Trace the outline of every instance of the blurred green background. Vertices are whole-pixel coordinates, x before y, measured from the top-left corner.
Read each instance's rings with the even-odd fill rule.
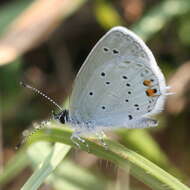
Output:
[[[167,83],[176,94],[168,97],[164,112],[157,116],[159,122],[159,127],[155,129],[120,131],[111,135],[127,147],[141,154],[181,180],[186,184],[190,184],[190,148],[189,144],[190,134],[190,42],[190,0],[184,0],[96,0],[92,1],[78,0],[58,0],[46,1],[40,0],[36,1],[26,0],[1,0],[0,5],[0,129],[0,170],[3,174],[6,163],[17,154],[15,147],[22,139],[22,132],[30,127],[33,122],[39,122],[51,117],[51,111],[55,109],[51,104],[42,98],[19,86],[19,81],[23,80],[41,90],[61,104],[66,100],[72,89],[73,79],[90,51],[102,35],[113,26],[122,25],[132,30],[144,39],[154,54],[158,63],[167,79]],[[84,152],[74,150],[69,153],[65,161],[64,174],[60,180],[64,181],[65,189],[100,189],[117,190],[130,188],[136,190],[148,190],[148,187],[117,168],[111,163]],[[8,176],[1,189],[12,190],[20,189],[32,172],[32,168],[30,164],[23,162],[23,166],[15,170],[16,177]],[[60,189],[51,183],[45,184],[39,189],[47,190]]]

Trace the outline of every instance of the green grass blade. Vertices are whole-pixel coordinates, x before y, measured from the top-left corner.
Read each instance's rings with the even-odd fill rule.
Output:
[[[48,155],[40,168],[36,170],[26,183],[24,185],[21,189],[22,190],[34,190],[38,189],[40,185],[44,182],[47,176],[53,172],[53,171],[60,163],[69,151],[70,150],[70,146],[64,144],[58,143],[56,143],[53,149],[49,155]]]
[[[58,189],[62,190],[64,186],[64,189],[75,190],[88,190],[90,189],[91,190],[106,189],[106,186],[109,180],[101,175],[102,174],[95,175],[86,169],[79,166],[73,162],[69,160],[64,160],[59,167],[57,167],[56,171],[48,177],[46,181],[52,185],[56,190]]]
[[[130,165],[130,173],[139,180],[156,190],[161,190],[165,189],[170,190],[189,190],[189,188],[182,183],[177,179],[160,168],[148,160],[118,143],[108,139],[104,139],[110,150],[106,150],[101,144],[97,144],[95,140],[87,140],[86,141],[89,145],[90,149],[84,144],[80,144],[80,148],[83,150],[88,151],[93,154],[104,159],[109,160],[113,162],[119,167],[123,169],[128,171]],[[42,129],[29,137],[28,142],[29,144],[36,141],[42,140],[46,140],[52,142],[58,142],[70,145],[75,146],[71,140],[70,137],[72,133],[69,129],[63,128]]]
[[[45,183],[49,184],[57,190],[62,190],[62,186],[66,189],[73,190],[87,190],[89,189],[94,190],[101,189],[105,189],[108,180],[104,177],[100,175],[101,174],[97,175],[102,177],[98,177],[94,175],[89,171],[79,166],[73,162],[65,159],[59,165],[56,169],[56,170],[51,173],[45,181]],[[35,168],[43,161],[44,161],[47,156],[51,150],[52,147],[50,143],[44,141],[40,141],[40,142],[35,143],[27,149],[28,157],[31,161],[33,168]],[[60,155],[62,154],[60,151]]]
[[[56,170],[52,172],[50,176],[43,182],[49,184],[57,190],[62,190],[62,187],[65,187],[65,189],[74,190],[86,190],[90,189],[94,190],[99,189],[105,189],[108,182],[108,179],[104,177],[99,174],[98,177],[93,174],[89,171],[77,165],[73,162],[64,159]],[[38,167],[40,163],[42,163],[51,151],[52,147],[49,143],[43,141],[32,144],[27,150],[27,155],[26,153],[26,149],[22,149],[17,152],[6,165],[3,172],[0,176],[0,187],[6,184],[9,182],[15,177],[24,169],[27,167],[32,166],[34,169]]]

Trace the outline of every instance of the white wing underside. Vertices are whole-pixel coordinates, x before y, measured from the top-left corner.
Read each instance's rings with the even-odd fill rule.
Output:
[[[73,90],[70,101],[70,107],[69,112],[72,123],[90,123],[97,128],[100,127],[125,127],[129,128],[136,127],[142,128],[148,125],[153,125],[152,121],[148,124],[146,121],[147,117],[161,111],[162,110],[166,91],[165,79],[156,62],[150,50],[140,38],[124,27],[116,27],[111,30],[98,42],[89,55],[80,70],[75,80]],[[147,96],[146,90],[150,87],[143,85],[143,80],[153,80],[151,88],[156,90],[156,96]]]

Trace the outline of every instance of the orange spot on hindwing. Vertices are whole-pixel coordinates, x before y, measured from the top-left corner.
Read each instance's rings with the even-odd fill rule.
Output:
[[[148,86],[152,86],[152,81],[150,80],[144,80],[143,83],[143,85]]]
[[[146,92],[147,96],[155,96],[157,92],[157,89],[147,89]]]

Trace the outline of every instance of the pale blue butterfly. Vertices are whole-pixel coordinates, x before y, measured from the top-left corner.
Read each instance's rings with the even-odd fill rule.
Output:
[[[74,131],[72,137],[81,140],[80,136],[87,136],[91,134],[96,134],[110,129],[127,128],[141,128],[157,126],[157,121],[149,117],[162,111],[166,95],[168,95],[164,76],[159,68],[151,51],[139,37],[131,31],[126,28],[118,26],[113,28],[102,37],[92,50],[79,71],[74,82],[74,85],[70,100],[70,105],[69,110],[64,110],[54,116],[54,118],[59,120],[62,123],[68,123],[73,127]],[[56,103],[51,100],[54,103],[61,109]]]

